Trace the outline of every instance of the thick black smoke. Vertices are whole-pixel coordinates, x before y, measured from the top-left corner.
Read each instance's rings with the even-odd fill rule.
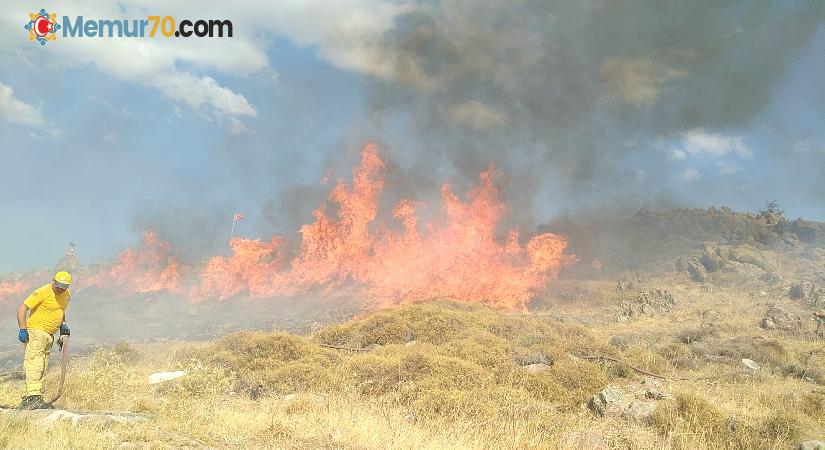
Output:
[[[448,180],[459,194],[477,184],[478,174],[493,162],[501,169],[497,184],[510,207],[507,226],[517,225],[527,230],[560,214],[610,207],[610,211],[634,211],[642,206],[681,205],[704,206],[724,204],[737,192],[740,205],[762,205],[764,190],[748,193],[746,184],[774,184],[777,180],[753,180],[742,174],[691,185],[689,193],[682,192],[667,152],[656,146],[657,140],[698,128],[713,132],[738,134],[765,111],[780,84],[808,48],[825,19],[825,2],[671,2],[612,0],[576,1],[488,1],[447,0],[425,3],[396,19],[395,27],[371,47],[380,49],[375,70],[362,69],[367,74],[386,73],[385,78],[366,76],[364,83],[369,109],[356,129],[340,134],[340,144],[320,160],[307,161],[300,142],[287,142],[288,152],[245,146],[236,136],[226,143],[227,162],[252,189],[274,182],[272,198],[262,207],[268,231],[292,236],[302,223],[312,220],[311,213],[332,187],[315,183],[327,167],[344,177],[358,161],[358,150],[364,141],[378,141],[389,168],[382,208],[387,209],[401,196],[435,203],[442,183]],[[334,109],[336,92],[327,92],[321,79],[292,80],[285,101],[296,106],[291,122],[277,123],[259,130],[259,134],[282,145],[294,126],[324,127],[327,111]],[[824,162],[822,154],[791,155],[786,146],[755,156],[786,168],[776,176],[795,173],[809,179],[804,191],[790,189],[786,194],[802,194],[798,201],[810,203],[824,190],[810,169]],[[296,177],[309,166],[316,176]],[[788,135],[789,146],[798,138]]]
[[[427,3],[423,9],[404,16],[382,44],[386,61],[393,61],[395,82],[375,82],[370,92],[373,113],[364,129],[373,131],[402,118],[410,121],[414,128],[409,140],[394,143],[391,157],[418,186],[435,189],[448,177],[467,187],[492,160],[504,170],[506,194],[522,220],[545,219],[556,212],[625,201],[636,206],[670,197],[664,168],[668,154],[653,147],[657,138],[701,127],[712,131],[747,126],[764,109],[790,67],[805,50],[825,17],[825,2],[767,2],[543,1],[446,1]],[[699,193],[705,206],[719,201],[717,194],[727,186],[716,186]],[[806,163],[786,157],[784,162],[804,167]],[[386,130],[387,141],[394,134]]]

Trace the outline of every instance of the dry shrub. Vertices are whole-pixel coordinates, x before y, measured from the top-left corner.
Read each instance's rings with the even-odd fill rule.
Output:
[[[703,324],[697,328],[684,328],[676,334],[676,341],[686,344],[690,344],[694,342],[700,341],[710,337],[714,337],[718,338],[719,336],[718,330],[714,326],[710,326],[706,324]]]
[[[323,406],[325,402],[323,398],[315,394],[302,393],[300,394],[292,394],[285,397],[283,402],[280,406],[279,409],[287,415],[304,414],[309,413]]]
[[[825,391],[814,391],[803,395],[800,404],[801,411],[814,419],[822,421],[825,420]]]
[[[707,338],[691,344],[691,348],[696,355],[712,360],[734,364],[745,358],[753,360],[762,365],[782,365],[788,358],[788,354],[783,345],[776,340],[757,337],[740,336],[732,339]]]
[[[449,341],[439,348],[439,353],[452,356],[470,361],[483,367],[509,370],[514,364],[512,345],[506,340],[491,333],[480,330],[468,330],[462,338]]]
[[[522,389],[532,397],[538,400],[549,402],[563,402],[570,399],[568,390],[557,381],[554,376],[551,376],[547,373],[530,373],[522,370],[521,372],[514,374],[513,386]]]
[[[698,394],[685,392],[676,393],[673,400],[661,403],[655,410],[653,416],[653,424],[662,434],[669,435],[674,439],[678,448],[692,448],[697,446],[747,448],[771,448],[786,447],[791,443],[795,443],[801,435],[801,427],[796,417],[785,410],[757,420],[740,417],[727,416],[709,400]]]
[[[375,395],[398,391],[402,385],[412,383],[417,389],[424,390],[437,387],[449,389],[466,389],[478,386],[491,380],[491,374],[475,363],[454,357],[422,352],[401,346],[389,346],[366,355],[351,359],[348,366],[352,372],[355,383],[363,393]]]
[[[313,340],[318,343],[358,348],[365,348],[375,345],[399,344],[412,340],[441,347],[444,353],[471,360],[481,365],[510,370],[512,361],[529,365],[528,358],[550,365],[568,351],[579,353],[607,353],[612,350],[605,344],[596,341],[585,327],[574,325],[548,322],[545,318],[501,314],[482,305],[437,301],[432,303],[413,305],[376,313],[368,317],[345,324],[327,327],[314,335]]]
[[[312,344],[301,337],[280,333],[240,332],[223,337],[210,346],[179,352],[176,358],[180,367],[184,367],[192,360],[198,361],[207,366],[221,368],[226,375],[231,374],[237,379],[236,390],[244,392],[256,397],[271,392],[275,392],[284,394],[306,390],[325,390],[334,388],[333,380],[335,372],[333,366],[337,360],[337,355]]]
[[[377,313],[363,319],[340,325],[325,328],[314,335],[314,340],[320,343],[360,348],[364,348],[373,345],[383,345],[416,340],[429,343],[440,344],[456,338],[467,328],[483,329],[501,320],[501,316],[485,307],[477,305],[469,305],[443,301],[404,307]]]
[[[13,448],[20,445],[19,439],[15,437],[18,436],[29,434],[29,429],[36,427],[31,427],[32,423],[24,418],[17,416],[7,416],[0,418],[0,447],[5,448]]]
[[[442,301],[408,306],[382,312],[345,324],[327,327],[313,335],[312,340],[285,334],[239,333],[227,336],[206,347],[178,353],[178,362],[199,361],[207,368],[219,368],[225,376],[237,377],[236,390],[249,393],[253,398],[271,393],[333,392],[354,392],[368,398],[391,402],[415,413],[417,417],[428,417],[451,420],[457,418],[493,420],[504,410],[537,412],[554,404],[570,405],[584,402],[609,381],[598,365],[568,357],[565,353],[606,353],[608,346],[595,340],[584,327],[554,323],[542,318],[502,314],[483,306]],[[349,353],[324,349],[312,342],[359,348],[379,345],[368,353]],[[533,374],[520,366],[541,361],[551,366],[548,370]],[[413,345],[404,344],[412,338],[418,341]]]
[[[654,411],[652,419],[654,425],[664,434],[673,434],[686,431],[698,436],[703,441],[710,442],[721,436],[726,431],[725,418],[721,411],[710,401],[696,394],[684,392],[676,393],[673,400],[661,403]]]
[[[501,407],[499,400],[491,391],[483,390],[457,390],[446,388],[431,388],[421,393],[409,402],[409,408],[419,416],[432,418],[436,417],[451,420],[457,420],[463,418],[470,418],[481,421],[487,420],[498,415]]]
[[[825,384],[825,352],[814,350],[812,351],[798,356],[800,362],[799,366],[804,367],[801,372],[801,376],[810,379],[819,384]]]
[[[696,368],[696,361],[694,353],[689,346],[683,343],[671,342],[658,350],[658,354],[670,363],[673,367],[685,369],[691,369]]]
[[[599,391],[607,385],[609,381],[606,375],[594,364],[584,361],[574,360],[569,357],[564,357],[555,363],[553,367],[546,372],[553,380],[564,388],[567,392],[567,403],[581,403],[585,402],[595,393]]]
[[[625,349],[623,353],[624,359],[632,366],[656,373],[665,374],[670,368],[666,359],[661,356],[653,352],[649,348],[637,345],[632,345]]]
[[[801,435],[801,428],[797,419],[791,412],[786,411],[784,412],[777,412],[769,417],[759,421],[756,427],[756,433],[753,433],[756,442],[771,443],[771,446],[779,447],[790,442],[796,443],[799,439]]]
[[[136,349],[127,341],[120,341],[113,346],[113,352],[125,363],[131,365],[137,364],[145,358],[144,354]]]
[[[187,364],[180,368],[186,372],[183,377],[157,385],[155,392],[162,395],[174,397],[192,397],[196,398],[209,397],[214,397],[231,394],[235,381],[234,373],[228,372],[220,368],[207,366],[197,360],[190,360]]]
[[[71,403],[75,409],[114,409],[127,407],[126,400],[134,396],[136,387],[144,383],[136,377],[131,369],[123,360],[120,354],[113,350],[103,348],[95,351],[88,367],[83,370],[72,369],[67,375],[65,383],[65,393],[60,403]]]

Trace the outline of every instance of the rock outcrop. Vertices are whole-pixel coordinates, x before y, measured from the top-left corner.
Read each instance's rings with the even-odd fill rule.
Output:
[[[652,315],[672,310],[675,306],[677,302],[676,298],[670,291],[661,289],[652,289],[654,290],[643,291],[639,292],[635,297],[621,301],[622,315],[625,319],[644,315]]]
[[[767,310],[762,320],[760,325],[763,329],[783,331],[791,333],[800,334],[804,332],[804,322],[800,316],[792,313],[777,305],[770,305]]]

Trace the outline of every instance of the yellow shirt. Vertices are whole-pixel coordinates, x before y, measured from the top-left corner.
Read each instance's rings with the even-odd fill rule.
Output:
[[[45,331],[51,335],[57,332],[64,319],[64,311],[67,309],[70,298],[70,293],[68,289],[58,295],[55,294],[51,284],[46,284],[33,292],[23,303],[32,310],[28,318],[27,327],[39,329]]]

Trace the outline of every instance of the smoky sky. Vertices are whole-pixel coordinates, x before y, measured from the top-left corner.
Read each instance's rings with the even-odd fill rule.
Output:
[[[388,175],[390,197],[436,198],[441,183],[448,179],[461,192],[474,184],[480,172],[493,162],[501,169],[498,184],[509,204],[512,224],[533,224],[559,212],[626,204],[634,206],[685,203],[667,183],[674,178],[666,154],[653,148],[655,140],[696,128],[725,132],[755,125],[756,118],[764,112],[790,67],[799,61],[823,23],[825,4],[818,2],[790,2],[516,1],[476,2],[460,0],[426,3],[424,8],[402,16],[380,44],[383,58],[394,66],[393,80],[370,80],[366,90],[368,109],[358,137],[386,142],[381,148],[394,172]],[[325,190],[305,186],[275,195],[269,205],[284,206],[305,218],[310,207],[305,198],[322,199]],[[725,179],[697,189],[688,202],[707,207],[720,201],[719,191],[734,189]],[[821,158],[805,161],[786,154],[787,146],[769,147],[757,157],[800,168]],[[399,133],[398,122],[410,128]],[[644,182],[637,182],[642,170]]]
[[[152,181],[150,194],[123,188],[122,213],[133,232],[153,228],[189,257],[225,251],[232,212],[241,211],[249,216],[242,229],[244,236],[266,238],[275,232],[292,238],[333,186],[318,181],[330,172],[334,178],[349,178],[365,141],[377,142],[388,167],[381,211],[384,216],[401,197],[425,200],[424,216],[435,214],[441,185],[448,181],[460,195],[477,184],[479,173],[494,163],[498,169],[496,184],[509,207],[506,225],[530,230],[561,215],[589,210],[632,211],[642,206],[727,206],[750,210],[773,198],[792,211],[812,211],[816,220],[825,217],[821,201],[825,186],[820,173],[825,164],[825,137],[821,130],[825,89],[820,80],[823,67],[825,3],[817,1],[772,2],[644,1],[616,0],[572,1],[488,1],[448,0],[419,2],[395,16],[389,30],[358,47],[359,65],[342,66],[324,55],[330,50],[281,41],[289,37],[273,37],[268,48],[269,61],[278,79],[269,85],[254,77],[213,75],[218,82],[242,93],[258,111],[255,118],[243,118],[251,133],[217,135],[215,123],[187,118],[185,132],[200,126],[211,141],[201,150],[210,168],[189,168],[190,174],[176,182],[172,168],[160,169],[164,178],[156,182],[144,174],[144,167],[164,166],[154,153],[120,158],[115,152],[99,160],[139,159],[142,177]],[[752,157],[739,157],[716,148],[676,161],[670,147],[691,130],[709,140],[741,139]],[[121,140],[138,142],[147,138],[130,136],[129,127],[141,117],[124,117],[116,130]],[[182,152],[180,157],[164,156],[188,168],[190,155]],[[187,147],[183,126],[177,147]]]

